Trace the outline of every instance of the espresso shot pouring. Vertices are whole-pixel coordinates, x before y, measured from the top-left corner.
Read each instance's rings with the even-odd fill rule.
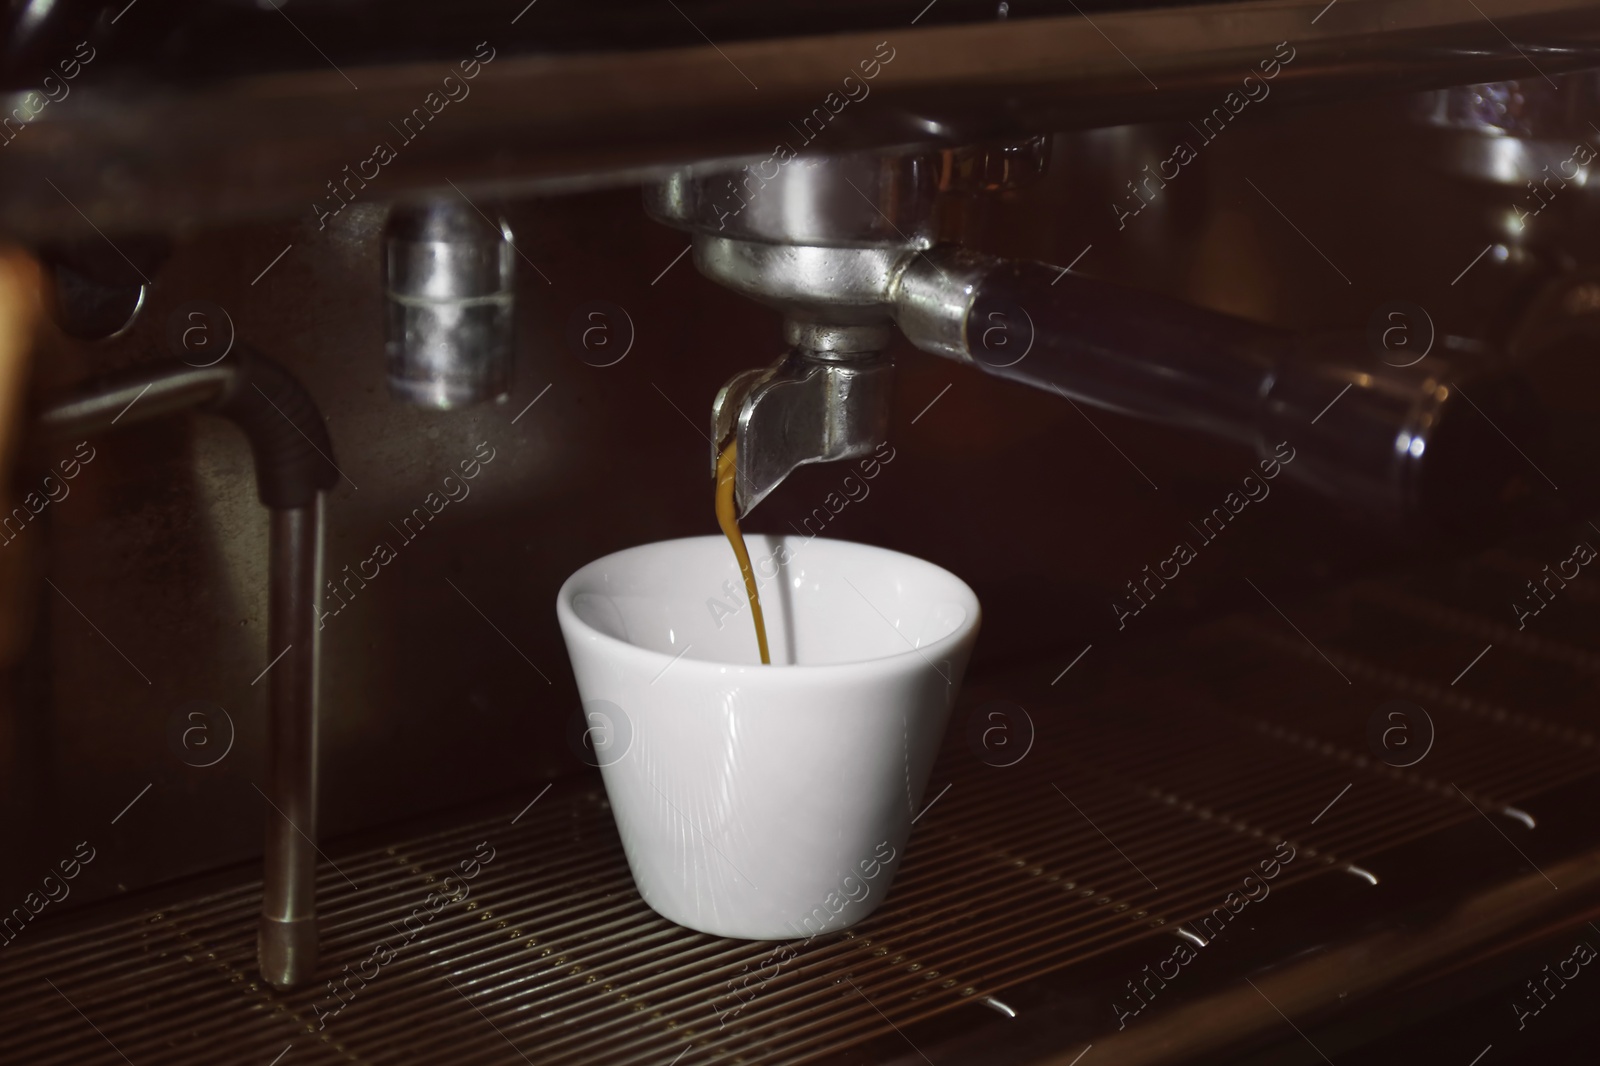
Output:
[[[734,495],[735,483],[737,479],[737,441],[730,441],[719,454],[716,475],[715,509],[718,523],[729,542],[737,559],[749,602],[762,664],[771,664],[767,634],[761,607],[758,587],[744,539],[738,524]]]

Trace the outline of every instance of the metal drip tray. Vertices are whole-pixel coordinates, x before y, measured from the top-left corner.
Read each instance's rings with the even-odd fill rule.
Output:
[[[1270,614],[1227,620],[1191,636],[1154,671],[1134,657],[1108,671],[1091,699],[1049,687],[1050,667],[973,688],[957,710],[889,901],[855,930],[786,947],[693,934],[654,915],[637,896],[598,780],[559,781],[543,798],[358,845],[328,844],[319,879],[324,956],[317,986],[278,995],[254,974],[256,872],[204,892],[174,886],[157,909],[98,908],[34,930],[6,950],[0,978],[0,1061],[36,1064],[403,1063],[675,1064],[923,1061],[926,1042],[1009,1023],[1011,991],[1052,975],[1059,988],[1081,985],[1080,1008],[1056,1030],[1062,1063],[1108,1028],[1118,980],[1090,979],[1090,962],[1133,949],[1150,959],[1208,928],[1203,920],[1285,840],[1292,851],[1271,888],[1300,894],[1312,879],[1364,883],[1400,845],[1452,830],[1481,832],[1485,849],[1502,847],[1482,820],[1526,810],[1545,792],[1597,774],[1600,757],[1586,723],[1600,673],[1594,655],[1545,643],[1506,641],[1468,686],[1448,680],[1482,643],[1472,618],[1415,589],[1359,587],[1299,614],[1315,645]],[[1393,768],[1373,757],[1335,670],[1355,686],[1427,702],[1441,725],[1436,749],[1414,768]],[[1038,739],[1013,766],[987,765],[969,745],[969,723],[991,697],[1026,701]],[[1496,700],[1497,685],[1529,666],[1557,678],[1568,698],[1533,711],[1513,711]],[[479,863],[471,881],[445,881],[465,861]]]

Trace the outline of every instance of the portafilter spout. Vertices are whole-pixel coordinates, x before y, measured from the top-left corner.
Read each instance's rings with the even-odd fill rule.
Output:
[[[738,473],[734,500],[740,516],[746,514],[799,465],[854,458],[870,454],[887,435],[892,362],[884,351],[891,335],[888,325],[828,327],[790,320],[784,327],[792,349],[770,366],[739,372],[717,393],[712,412],[713,431],[712,472],[715,477],[718,457],[730,441],[737,441]]]
[[[894,320],[885,295],[905,253],[933,246],[936,196],[954,180],[995,183],[1032,169],[1043,141],[1029,141],[1023,153],[952,150],[890,154],[862,153],[793,159],[769,174],[762,167],[739,172],[686,170],[646,190],[646,210],[660,221],[692,232],[695,264],[706,276],[782,312],[787,352],[773,364],[737,373],[719,392],[713,405],[713,471],[719,454],[731,440],[738,444],[737,508],[742,516],[800,465],[869,455],[883,442],[888,430],[892,362],[887,352]]]

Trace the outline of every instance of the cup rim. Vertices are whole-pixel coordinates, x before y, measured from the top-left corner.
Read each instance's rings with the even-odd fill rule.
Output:
[[[982,610],[976,593],[958,575],[928,560],[889,548],[836,538],[817,537],[797,538],[789,534],[775,534],[786,544],[799,538],[810,544],[819,541],[908,560],[936,571],[955,585],[953,591],[967,615],[954,630],[929,644],[889,655],[841,663],[736,663],[671,655],[619,639],[594,627],[580,618],[570,603],[576,593],[574,586],[587,572],[611,559],[645,549],[690,542],[727,541],[721,534],[709,534],[647,542],[612,552],[583,565],[565,580],[558,591],[556,607],[559,625],[634,659],[642,665],[664,667],[671,662],[728,673],[757,675],[775,670],[790,670],[811,672],[842,671],[863,672],[897,666],[914,659],[930,661],[932,652],[946,650],[971,637],[981,622]]]

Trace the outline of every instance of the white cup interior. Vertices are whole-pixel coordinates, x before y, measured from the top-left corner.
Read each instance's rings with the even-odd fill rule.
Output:
[[[976,610],[976,599],[965,584],[941,568],[911,556],[859,544],[757,534],[746,537],[758,584],[773,666],[826,666],[875,660],[916,652],[956,632]],[[758,664],[760,660],[744,584],[730,546],[722,537],[699,537],[642,546],[608,556],[577,572],[569,586],[570,606],[577,619],[600,633],[633,646],[685,659],[735,664]]]

